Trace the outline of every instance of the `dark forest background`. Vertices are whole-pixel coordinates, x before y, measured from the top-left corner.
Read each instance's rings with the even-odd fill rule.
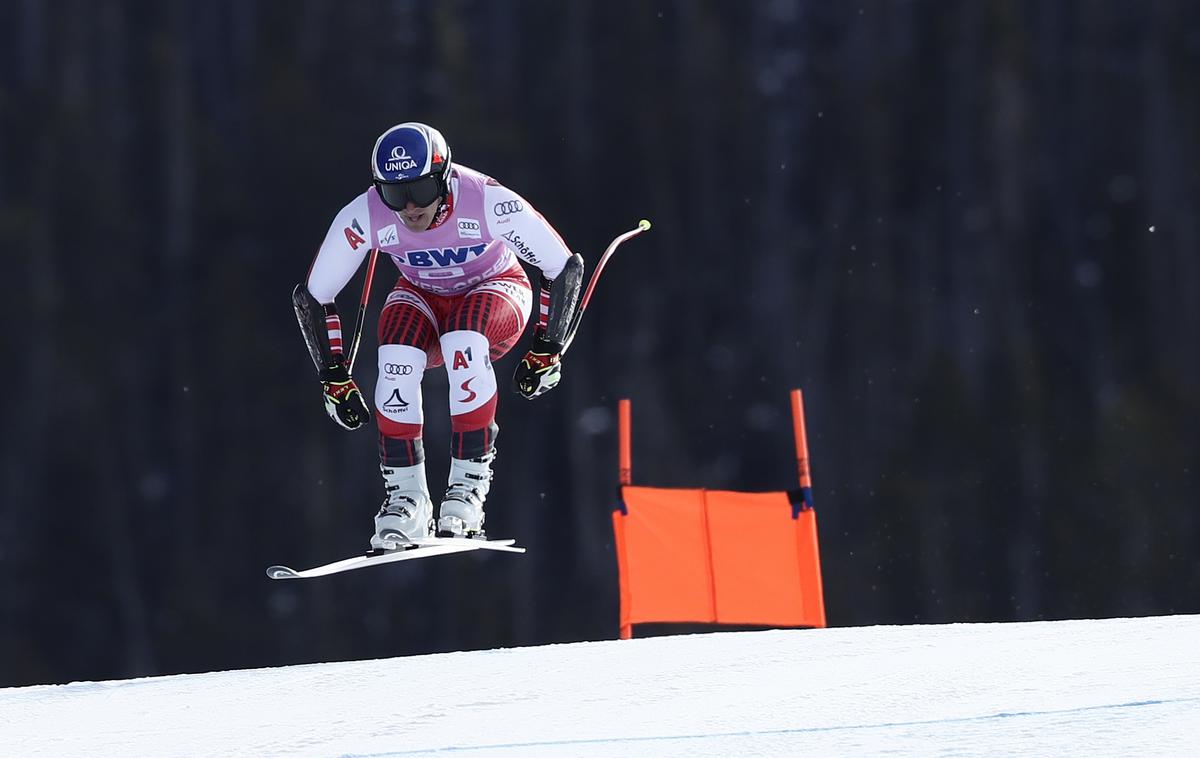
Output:
[[[1200,154],[1200,5],[1187,0],[769,1],[526,1],[6,0],[0,3],[0,222],[7,364],[0,442],[0,685],[134,676],[616,637],[618,599],[609,512],[614,503],[617,398],[633,399],[635,483],[763,490],[794,486],[788,389],[804,389],[830,625],[1024,620],[1200,612]],[[527,556],[458,556],[304,582],[270,582],[267,564],[314,565],[364,550],[381,494],[373,430],[347,434],[329,421],[288,301],[336,212],[369,184],[369,152],[378,133],[400,120],[426,120],[442,129],[459,161],[493,175],[531,200],[593,267],[608,239],[648,216],[655,225],[610,261],[556,390],[531,404],[506,391],[516,354],[497,362],[502,384],[498,471],[488,509],[490,533],[519,537]],[[426,378],[431,486],[444,482],[448,442],[444,371]],[[375,332],[368,328],[356,379],[373,396]],[[354,279],[338,301],[352,314],[362,281]],[[390,268],[368,315],[373,326]]]

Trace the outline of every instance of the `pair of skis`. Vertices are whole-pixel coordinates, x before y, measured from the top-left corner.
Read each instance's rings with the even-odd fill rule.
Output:
[[[524,553],[526,548],[515,546],[513,539],[492,540],[460,538],[431,538],[414,541],[394,550],[372,552],[304,570],[297,570],[279,564],[267,568],[267,575],[272,579],[301,579],[319,577],[380,564],[469,551],[486,550],[501,552]],[[573,319],[562,353],[566,353],[573,341],[587,306],[606,263],[622,243],[649,229],[652,223],[643,218],[635,228],[621,234],[612,240],[597,263]],[[351,369],[359,347],[378,252],[373,249],[370,256],[348,356],[348,365]]]
[[[525,552],[525,548],[514,546],[514,539],[491,540],[468,538],[431,538],[415,540],[406,546],[392,550],[376,551],[305,570],[299,571],[283,565],[275,565],[267,568],[267,575],[272,579],[302,579],[318,577],[367,567],[380,564],[461,552],[480,550],[521,553]]]

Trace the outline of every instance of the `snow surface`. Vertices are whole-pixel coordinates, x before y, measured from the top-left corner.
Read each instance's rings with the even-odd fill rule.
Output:
[[[7,756],[399,756],[446,754],[473,756],[629,756],[970,755],[1200,755],[1200,615],[1111,620],[875,627],[725,633],[572,644],[102,682],[0,689],[0,754]]]

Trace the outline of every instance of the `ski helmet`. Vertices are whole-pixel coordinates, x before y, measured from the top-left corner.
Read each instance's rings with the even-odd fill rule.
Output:
[[[451,150],[439,130],[418,122],[405,122],[389,128],[376,141],[372,158],[373,179],[378,192],[385,205],[394,210],[404,210],[410,201],[419,207],[423,207],[446,195],[451,162]]]

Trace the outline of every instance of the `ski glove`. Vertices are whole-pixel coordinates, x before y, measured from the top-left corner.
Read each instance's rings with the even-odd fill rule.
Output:
[[[560,353],[563,345],[549,341],[540,335],[535,335],[533,344],[517,366],[513,378],[514,390],[527,399],[532,399],[548,391],[557,385],[561,377]]]
[[[338,364],[321,372],[324,404],[327,414],[340,426],[348,430],[355,430],[370,421],[370,414],[361,392],[349,374],[345,366]]]

